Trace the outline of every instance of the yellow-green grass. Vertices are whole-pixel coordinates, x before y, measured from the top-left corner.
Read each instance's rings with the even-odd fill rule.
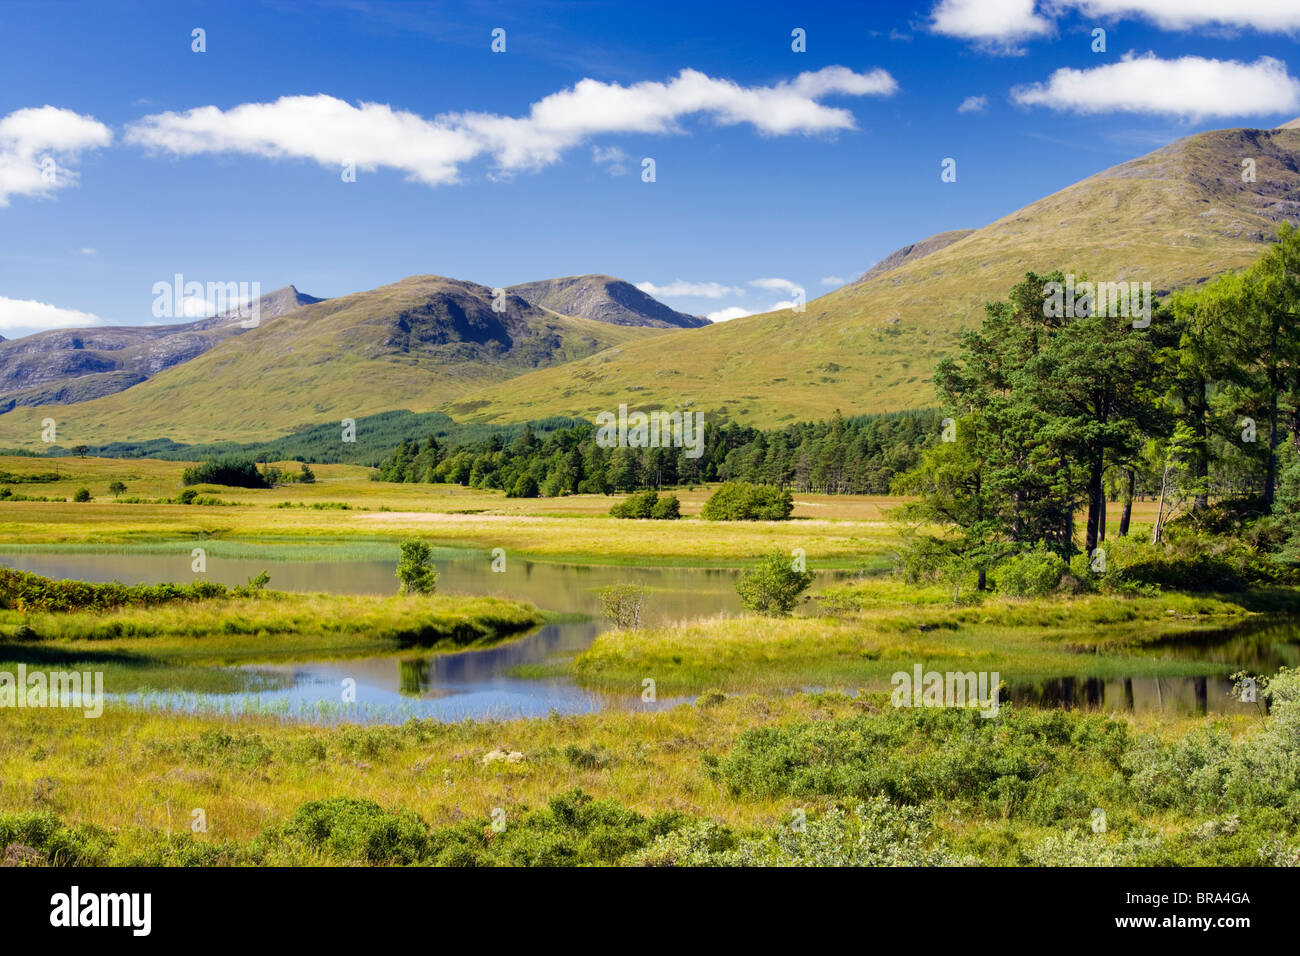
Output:
[[[90,643],[97,652],[121,651],[205,663],[236,663],[354,653],[376,653],[408,647],[468,646],[496,640],[541,624],[542,616],[532,605],[497,598],[435,595],[362,595],[308,594],[267,591],[256,596],[172,602],[146,607],[130,607],[100,612],[0,611],[0,635],[13,640],[19,627],[26,626],[45,647],[56,646],[71,654]],[[30,637],[20,643],[0,644],[0,656],[29,645]]]
[[[490,645],[543,623],[543,615],[530,605],[488,597],[414,596],[364,596],[265,592],[255,597],[185,601],[100,612],[34,612],[0,611],[0,667],[24,664],[61,670],[102,670],[107,691],[120,694],[144,690],[230,692],[248,689],[263,678],[252,671],[229,672],[226,666],[314,659],[385,655],[418,646],[422,653],[454,651]]]
[[[759,617],[712,617],[664,627],[607,631],[571,662],[557,662],[552,668],[568,670],[583,687],[631,693],[650,677],[663,694],[696,693],[711,688],[742,692],[829,688],[845,690],[887,687],[890,675],[918,664],[939,671],[998,671],[1003,681],[1032,680],[1058,676],[1117,677],[1202,675],[1222,670],[1217,662],[1142,654],[1140,649],[1157,641],[1196,636],[1267,617],[1250,606],[1263,605],[1271,611],[1300,608],[1300,591],[1281,588],[1265,597],[1238,602],[1226,597],[1167,594],[1154,597],[1083,596],[1021,600],[994,597],[976,606],[954,607],[942,591],[905,592],[889,581],[845,589],[863,596],[862,608],[833,616]]]
[[[1000,300],[1026,272],[1060,270],[1102,281],[1150,281],[1155,290],[1175,289],[1251,263],[1263,253],[1278,226],[1265,191],[1299,186],[1300,129],[1211,131],[1198,134],[1064,188],[975,231],[952,244],[868,280],[843,286],[808,302],[803,313],[783,309],[665,335],[483,387],[451,402],[444,409],[457,420],[520,421],[561,414],[589,417],[625,403],[640,408],[688,408],[725,413],[734,421],[759,427],[847,415],[932,407],[936,403],[932,377],[936,362],[957,350],[963,329],[980,325],[986,302]],[[1268,187],[1242,183],[1236,174],[1241,156],[1260,156],[1272,171]]]
[[[608,516],[609,506],[627,496],[582,495],[559,498],[511,499],[501,492],[467,489],[457,485],[393,484],[368,480],[369,469],[346,465],[316,465],[317,483],[256,490],[198,485],[199,494],[238,504],[230,507],[119,503],[107,491],[113,479],[128,484],[127,496],[176,497],[185,463],[87,458],[59,460],[59,468],[72,474],[61,482],[12,485],[19,493],[70,498],[78,487],[88,487],[95,499],[90,502],[0,502],[0,545],[35,548],[52,545],[104,548],[181,541],[214,540],[321,542],[323,554],[341,542],[389,541],[416,536],[441,545],[497,548],[532,559],[614,564],[744,566],[766,550],[803,548],[809,561],[821,568],[885,567],[899,546],[898,530],[888,516],[907,499],[889,496],[795,494],[794,519],[783,522],[707,522],[697,517],[712,488],[677,491],[686,518],[680,521],[624,521]],[[15,473],[50,471],[53,460],[0,456],[0,468]],[[1135,534],[1152,518],[1154,501],[1134,505]],[[1119,509],[1113,506],[1108,515],[1111,534],[1117,533]],[[310,504],[347,503],[349,510],[310,508]]]
[[[398,727],[308,726],[285,723],[266,716],[227,717],[134,711],[111,703],[97,720],[66,710],[0,710],[0,812],[48,809],[70,824],[95,823],[124,832],[166,831],[170,808],[172,833],[188,832],[191,809],[204,809],[209,829],[195,838],[206,841],[248,840],[267,827],[283,822],[305,801],[340,796],[373,800],[384,806],[411,808],[435,826],[488,815],[499,806],[510,818],[560,792],[579,786],[597,798],[613,798],[644,814],[673,809],[735,825],[773,826],[800,806],[812,815],[834,802],[826,798],[776,798],[732,793],[702,772],[701,758],[729,751],[743,730],[801,721],[843,719],[873,705],[832,695],[737,696],[708,708],[685,705],[658,712],[609,710],[594,714],[511,721],[414,722]],[[1209,722],[1205,718],[1141,713],[1122,717],[1136,729],[1174,737]],[[609,757],[599,769],[576,766],[563,753],[568,745],[599,750]],[[996,822],[944,818],[936,821],[955,830],[998,827]],[[522,763],[483,762],[486,753],[499,749],[522,752]],[[1220,720],[1236,735],[1258,725],[1259,719],[1239,716]],[[225,757],[203,743],[214,732],[235,738]],[[251,750],[269,752],[268,759],[244,766],[237,757]]]

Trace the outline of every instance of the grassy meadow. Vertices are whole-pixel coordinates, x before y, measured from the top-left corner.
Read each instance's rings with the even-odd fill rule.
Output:
[[[684,522],[623,521],[609,517],[609,508],[627,495],[576,495],[558,498],[507,498],[503,492],[468,489],[458,485],[397,484],[369,481],[367,468],[349,465],[315,465],[316,482],[260,490],[196,485],[199,495],[230,503],[226,506],[149,503],[177,497],[183,489],[180,476],[189,463],[141,459],[44,459],[0,455],[0,473],[35,476],[60,469],[59,481],[1,484],[18,494],[69,499],[61,502],[0,501],[0,544],[12,551],[22,547],[73,546],[104,549],[207,540],[296,542],[307,547],[314,538],[331,547],[320,550],[324,556],[337,544],[419,537],[436,545],[500,547],[531,559],[613,564],[744,566],[765,550],[803,548],[809,561],[822,568],[887,570],[898,538],[888,514],[905,500],[886,496],[796,494],[792,521],[728,523],[697,520],[712,488],[678,490]],[[1134,523],[1149,522],[1155,502],[1136,502]],[[143,498],[145,504],[115,500],[108,488],[115,480],[127,485],[121,499]],[[70,500],[84,486],[93,496],[89,503]],[[298,463],[281,461],[278,465],[292,473]],[[1117,509],[1110,522],[1117,529]]]
[[[586,649],[520,668],[515,677],[570,680],[611,702],[598,713],[520,719],[412,720],[400,725],[296,723],[277,715],[171,711],[110,702],[97,720],[63,708],[0,711],[0,843],[15,860],[48,864],[542,864],[1165,865],[1295,863],[1296,772],[1286,747],[1298,719],[1294,677],[1280,676],[1273,708],[1204,717],[1157,711],[1102,713],[1004,705],[992,720],[961,710],[896,709],[889,705],[888,676],[919,661],[932,670],[1001,671],[1004,680],[1060,676],[1188,678],[1222,671],[1214,660],[1152,652],[1294,613],[1298,592],[1284,586],[1238,594],[1078,594],[1022,600],[991,596],[956,605],[947,589],[906,585],[884,572],[900,539],[887,517],[899,498],[797,495],[791,522],[703,522],[707,488],[680,492],[685,520],[624,522],[606,514],[618,495],[522,500],[457,487],[380,484],[356,466],[316,465],[317,483],[263,490],[199,487],[230,506],[115,502],[108,484],[126,483],[124,498],[175,498],[183,462],[3,458],[8,476],[61,471],[57,481],[9,483],[15,493],[66,498],[86,486],[92,502],[0,502],[0,548],[12,551],[184,552],[202,540],[216,553],[279,553],[299,559],[391,557],[394,541],[415,536],[438,545],[505,549],[538,560],[616,565],[746,566],[765,550],[805,548],[809,567],[858,569],[855,577],[815,593],[789,618],[723,615],[605,631]],[[0,611],[0,668],[99,669],[114,688],[233,694],[277,686],[256,664],[458,650],[499,644],[548,619],[545,610],[497,598],[262,593],[93,612]],[[662,697],[693,697],[667,710],[638,706],[645,677]],[[1152,503],[1135,508],[1135,534],[1142,534]],[[1095,808],[1109,815],[1104,835],[1089,827]],[[808,834],[794,838],[789,821],[806,814]]]

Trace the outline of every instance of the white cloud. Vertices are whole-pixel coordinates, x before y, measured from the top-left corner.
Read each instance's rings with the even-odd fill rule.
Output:
[[[796,308],[797,303],[792,300],[784,300],[772,304],[765,312],[772,312]]]
[[[1035,13],[1035,0],[942,0],[931,12],[931,28],[933,32],[976,41],[986,46],[1011,52],[1019,41],[1049,34],[1054,30],[1053,22]]]
[[[723,322],[742,317],[748,316],[755,313],[750,310],[738,306],[734,306],[706,314],[706,318],[713,322]]]
[[[97,250],[89,247],[78,249],[78,254],[83,256],[92,257],[97,256]]]
[[[91,117],[48,105],[43,107],[19,109],[0,119],[0,207],[8,206],[10,196],[48,196],[56,190],[77,183],[77,173],[66,165],[76,162],[83,152],[110,144],[112,137],[111,129]]]
[[[20,300],[0,297],[0,329],[7,331],[18,329],[25,333],[50,329],[82,327],[99,324],[101,320],[94,314],[61,308],[33,300]]]
[[[690,297],[700,297],[714,299],[719,299],[729,295],[744,294],[742,289],[714,282],[688,282],[678,279],[671,283],[660,286],[648,281],[637,283],[636,287],[647,294],[657,298]]]
[[[1066,68],[1056,70],[1047,82],[1012,89],[1013,100],[1024,105],[1039,105],[1086,114],[1116,111],[1153,114],[1170,114],[1191,118],[1291,113],[1300,109],[1300,82],[1289,76],[1284,62],[1267,56],[1251,64],[1189,56],[1174,60],[1160,60],[1150,53],[1140,57],[1129,54],[1119,62],[1085,70]]]
[[[988,101],[987,96],[983,95],[977,96],[970,96],[964,99],[957,109],[957,112],[961,113],[976,112],[981,113],[987,111]]]
[[[1127,17],[1148,19],[1165,30],[1183,30],[1204,26],[1223,26],[1249,28],[1262,32],[1292,32],[1300,30],[1300,5],[1293,0],[1250,0],[1246,2],[1230,3],[1223,0],[1058,0],[1059,7],[1076,9],[1083,15],[1093,17]]]
[[[681,133],[680,120],[699,115],[722,125],[749,124],[765,135],[826,133],[856,128],[852,112],[818,102],[828,95],[891,95],[898,87],[890,73],[879,69],[860,74],[835,65],[769,86],[747,87],[688,68],[667,82],[644,82],[626,86],[587,79],[532,104],[527,115],[516,117],[484,113],[445,113],[429,118],[378,103],[351,104],[328,95],[288,96],[269,103],[246,103],[224,111],[214,105],[147,116],[128,127],[127,138],[138,146],[182,156],[210,153],[240,153],[268,158],[301,158],[331,167],[353,162],[366,171],[386,166],[405,171],[410,179],[433,186],[458,181],[462,165],[482,155],[491,155],[501,173],[540,168],[558,161],[563,153],[593,136],[622,133]]]
[[[759,278],[761,279],[751,280],[749,285],[768,290],[776,290],[789,292],[793,292],[801,288],[798,284],[786,279],[780,278]]]
[[[839,286],[845,284],[848,280],[838,276],[824,276],[819,280],[822,285],[829,286]]]

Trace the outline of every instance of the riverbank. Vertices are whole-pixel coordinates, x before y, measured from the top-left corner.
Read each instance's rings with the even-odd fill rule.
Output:
[[[1298,720],[1291,678],[1285,706],[1231,718],[1115,717],[1007,706],[988,720],[971,711],[890,708],[884,694],[857,700],[836,694],[718,697],[662,712],[619,712],[507,722],[412,722],[396,727],[304,727],[267,719],[148,714],[111,706],[98,721],[60,710],[10,712],[0,742],[0,842],[30,848],[34,862],[200,865],[263,863],[618,864],[773,863],[1073,865],[1268,865],[1295,861],[1296,767],[1278,763],[1276,773],[1258,775]]]

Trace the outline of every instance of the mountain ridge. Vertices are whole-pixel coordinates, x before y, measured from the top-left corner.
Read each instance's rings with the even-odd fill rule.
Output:
[[[979,323],[985,303],[999,299],[1027,272],[1060,269],[1112,281],[1150,281],[1157,294],[1247,265],[1261,255],[1280,222],[1300,220],[1300,128],[1270,130],[1244,128],[1198,133],[1084,178],[921,256],[906,252],[931,240],[903,247],[899,263],[806,303],[804,314],[787,310],[758,314],[699,329],[672,332],[649,348],[636,345],[516,379],[508,391],[491,387],[445,407],[448,414],[484,421],[516,421],[559,415],[589,416],[626,402],[641,408],[693,408],[749,424],[773,426],[792,421],[928,407],[934,400],[930,377],[938,360],[956,349],[962,331]],[[1243,179],[1242,157],[1255,158],[1255,181]]]

